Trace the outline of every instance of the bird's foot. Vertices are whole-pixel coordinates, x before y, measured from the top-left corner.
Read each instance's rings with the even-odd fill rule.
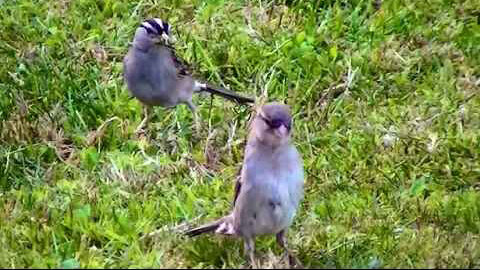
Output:
[[[141,125],[135,130],[135,134],[134,132],[136,138],[139,139],[145,139],[146,137],[146,129]]]
[[[148,117],[145,117],[142,121],[138,126],[135,131],[135,136],[140,139],[143,138],[145,138],[146,134],[146,130],[147,126]]]
[[[289,252],[287,255],[288,261],[288,267],[291,268],[302,269],[304,268],[303,265],[297,257]]]
[[[287,269],[291,269],[294,268],[299,269],[303,269],[304,267],[303,265],[297,257],[293,255],[290,251],[286,250],[285,251],[281,257],[280,260],[280,262],[284,262],[286,265]]]
[[[143,110],[144,117],[141,122],[137,127],[135,131],[135,136],[138,138],[145,138],[146,134],[146,129],[150,120],[151,116],[151,112],[152,108],[149,106],[144,105]]]
[[[258,263],[255,259],[251,260],[250,261],[250,269],[260,269]]]

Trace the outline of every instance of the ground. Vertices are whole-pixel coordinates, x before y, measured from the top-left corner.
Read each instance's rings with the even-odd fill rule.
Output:
[[[183,105],[170,109],[157,108],[144,137],[136,137],[134,132],[142,117],[142,107],[130,96],[122,79],[122,61],[137,27],[145,18],[158,17],[169,21],[177,38],[177,54],[193,65],[197,77],[257,98],[257,102],[280,101],[291,105],[294,117],[293,141],[303,156],[305,167],[305,196],[288,236],[291,247],[306,267],[365,268],[480,267],[480,66],[480,4],[477,0],[453,1],[446,0],[304,1],[188,1],[0,0],[0,119],[1,123],[0,140],[0,267],[126,268],[173,267],[215,268],[248,267],[241,241],[208,235],[189,240],[180,234],[183,229],[213,220],[231,210],[235,177],[242,161],[247,127],[253,108],[205,95],[195,96],[202,124],[196,132],[191,112]],[[282,267],[281,252],[272,236],[257,239],[257,255],[263,267]]]

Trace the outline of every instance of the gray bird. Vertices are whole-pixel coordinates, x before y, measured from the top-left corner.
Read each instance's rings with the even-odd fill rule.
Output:
[[[123,61],[124,69],[124,79],[131,94],[139,100],[144,106],[145,116],[138,128],[137,132],[143,128],[149,120],[151,106],[173,107],[181,103],[186,104],[192,112],[197,120],[197,116],[195,110],[195,106],[192,101],[192,96],[194,92],[206,91],[242,103],[253,103],[254,99],[241,96],[229,91],[212,87],[193,78],[188,66],[184,62],[184,61],[176,56],[175,51],[171,44],[175,40],[170,34],[170,27],[168,23],[157,18],[153,18],[145,21],[137,28],[132,45],[125,57]]]
[[[233,211],[228,215],[206,225],[186,231],[187,236],[195,236],[208,232],[239,237],[243,238],[244,242],[245,252],[248,256],[252,266],[256,267],[254,256],[254,240],[257,235],[275,234],[277,242],[285,251],[284,255],[288,256],[290,264],[298,262],[287,247],[286,238],[286,232],[292,222],[300,202],[303,198],[304,175],[302,159],[296,148],[290,141],[292,122],[288,106],[276,103],[270,103],[261,107],[253,120],[247,142],[243,165],[240,175],[236,182],[233,205]]]

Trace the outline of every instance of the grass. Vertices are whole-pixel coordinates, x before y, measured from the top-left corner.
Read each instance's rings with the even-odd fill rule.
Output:
[[[138,24],[147,17],[165,18],[175,27],[178,54],[194,65],[197,76],[263,100],[287,102],[294,109],[294,140],[304,159],[306,174],[306,196],[289,234],[290,244],[306,267],[335,268],[359,268],[480,267],[480,94],[480,5],[475,0],[295,1],[138,1],[52,1],[0,0],[0,92],[0,206],[0,268],[55,268],[246,267],[241,241],[212,236],[186,240],[174,230],[212,220],[230,210],[236,172],[241,165],[250,109],[216,98],[194,97],[204,124],[200,134],[194,132],[192,115],[184,105],[171,110],[157,108],[146,140],[137,139],[133,134],[142,117],[140,104],[129,96],[122,79],[122,60]],[[271,237],[257,239],[257,252],[264,267],[279,267],[280,252]]]

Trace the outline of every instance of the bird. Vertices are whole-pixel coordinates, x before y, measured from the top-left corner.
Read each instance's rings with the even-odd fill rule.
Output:
[[[192,101],[192,93],[205,91],[214,94],[233,100],[241,104],[250,103],[254,103],[254,99],[249,97],[245,97],[224,89],[219,88],[193,78],[191,69],[185,61],[176,55],[175,49],[172,45],[176,40],[171,34],[171,27],[167,22],[157,18],[153,18],[143,21],[137,28],[131,45],[123,60],[123,74],[124,80],[130,93],[142,103],[145,116],[135,132],[139,132],[148,122],[151,114],[152,106],[160,106],[168,108],[172,108],[179,104],[186,104],[192,112],[197,121],[196,107]]]
[[[304,193],[304,173],[302,157],[292,142],[291,138],[292,132],[292,119],[289,106],[282,103],[272,102],[259,107],[251,124],[244,155],[243,164],[239,176],[236,181],[233,202],[233,208],[228,215],[202,226],[184,231],[185,235],[192,237],[211,232],[218,234],[241,238],[244,242],[244,251],[249,260],[252,267],[256,268],[254,252],[255,246],[255,237],[261,235],[276,235],[277,244],[285,251],[283,255],[288,257],[290,265],[300,263],[287,247],[287,231],[294,219],[300,203],[303,199]]]

